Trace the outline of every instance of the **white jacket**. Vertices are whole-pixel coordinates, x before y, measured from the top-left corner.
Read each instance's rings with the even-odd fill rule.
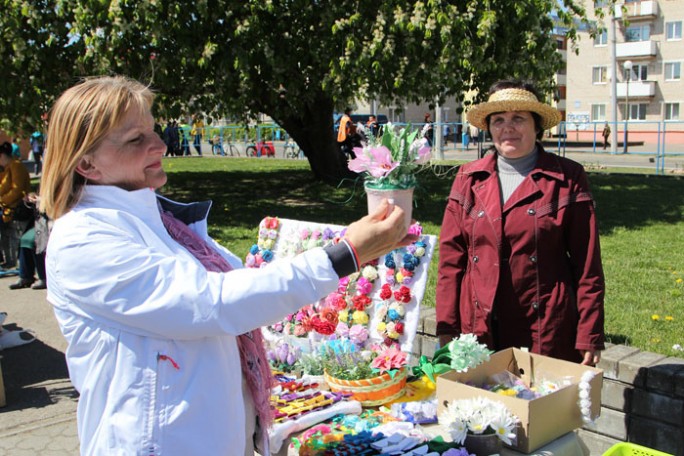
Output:
[[[48,299],[52,304],[61,329],[68,342],[66,357],[72,382],[81,395],[78,407],[78,426],[82,455],[213,455],[244,455],[245,415],[239,355],[235,336],[274,322],[305,304],[316,301],[337,288],[338,278],[326,253],[321,249],[311,250],[288,261],[275,261],[262,269],[239,269],[226,273],[209,272],[188,252],[168,235],[159,216],[157,197],[152,190],[127,191],[110,186],[87,186],[78,205],[55,222],[47,250]],[[190,226],[206,238],[206,215],[211,203],[205,202],[200,207],[167,201],[196,222]],[[237,268],[241,260],[208,239]]]

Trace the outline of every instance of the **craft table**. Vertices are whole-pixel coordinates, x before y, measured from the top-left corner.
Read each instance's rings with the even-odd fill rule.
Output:
[[[529,456],[588,456],[590,454],[582,443],[580,438],[574,432],[570,432],[549,443],[536,451],[527,454]],[[440,425],[428,425],[423,427],[427,434],[434,436],[441,435],[445,435],[445,440],[450,440]],[[299,456],[295,450],[283,445],[283,448],[278,453],[274,453],[273,456]],[[504,448],[499,456],[521,456],[526,454],[508,448]]]

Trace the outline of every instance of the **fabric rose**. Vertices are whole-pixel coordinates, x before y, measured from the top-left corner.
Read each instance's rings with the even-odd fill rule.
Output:
[[[389,308],[386,304],[384,304],[376,308],[376,315],[379,320],[384,320],[385,316],[386,316]]]
[[[346,309],[347,304],[345,299],[343,295],[338,292],[333,292],[328,295],[325,300],[325,305],[338,311]]]
[[[381,300],[386,300],[391,298],[392,294],[391,286],[388,284],[384,284],[381,289],[380,296]]]
[[[378,276],[378,272],[376,267],[369,265],[366,266],[362,268],[361,274],[364,278],[371,282],[375,281],[376,280]]]
[[[405,313],[405,309],[404,305],[398,302],[393,302],[390,306],[390,310],[395,312],[399,317],[404,317]]]
[[[340,337],[344,338],[348,337],[351,339],[351,337],[349,337],[350,331],[350,330],[346,323],[340,321],[337,326],[335,331]]]
[[[373,284],[366,278],[362,276],[357,280],[356,287],[357,292],[363,294],[369,294],[372,290]]]
[[[367,329],[364,325],[353,325],[349,330],[348,336],[350,340],[354,343],[358,345],[365,343],[369,336],[369,333]]]
[[[320,334],[325,335],[329,335],[334,334],[337,326],[337,322],[333,323],[322,319],[317,315],[316,315],[310,319],[314,330]]]
[[[369,319],[369,318],[368,314],[364,311],[360,311],[358,310],[353,312],[352,317],[352,321],[356,324],[360,324],[364,325],[368,323]]]
[[[372,301],[367,295],[357,295],[352,298],[352,303],[355,310],[359,311],[363,311]]]
[[[394,299],[400,302],[406,303],[410,302],[411,298],[411,291],[408,287],[404,286],[401,286],[400,289],[394,292]]]

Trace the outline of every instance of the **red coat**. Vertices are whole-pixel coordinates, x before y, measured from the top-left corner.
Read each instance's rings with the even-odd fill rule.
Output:
[[[498,350],[509,347],[527,347],[533,352],[567,360],[582,361],[578,349],[604,349],[604,282],[595,212],[586,174],[582,166],[570,160],[547,153],[539,147],[539,155],[536,166],[513,193],[502,209],[495,154],[461,166],[451,189],[441,229],[438,279],[436,297],[437,335],[456,335],[472,332],[492,348]]]

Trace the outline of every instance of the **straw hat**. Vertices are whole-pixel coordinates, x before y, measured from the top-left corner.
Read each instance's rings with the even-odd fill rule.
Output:
[[[490,95],[488,101],[474,106],[467,112],[467,119],[469,123],[482,130],[487,130],[487,125],[486,118],[491,114],[499,112],[516,111],[528,111],[536,113],[542,118],[542,129],[548,129],[560,123],[562,117],[560,112],[556,109],[547,104],[539,102],[535,95],[527,90],[516,88],[509,88],[497,91]]]

